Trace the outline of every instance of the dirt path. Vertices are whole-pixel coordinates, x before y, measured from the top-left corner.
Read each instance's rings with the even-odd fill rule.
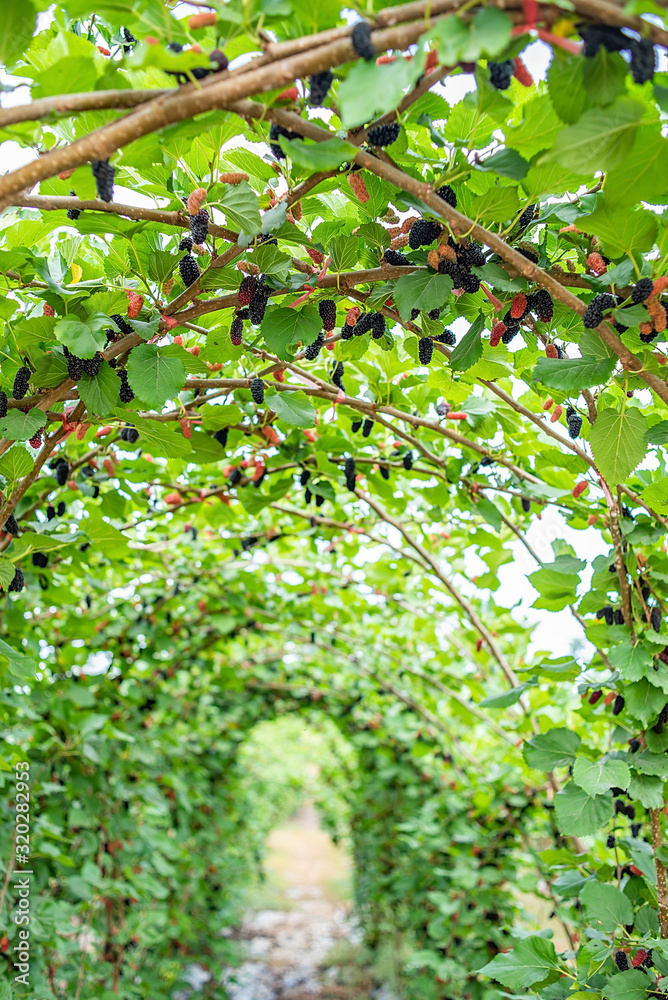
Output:
[[[348,920],[349,907],[345,890],[349,877],[348,859],[320,828],[317,815],[312,807],[304,806],[291,822],[273,832],[270,837],[267,867],[269,878],[281,890],[276,905],[283,905],[283,909],[261,909],[248,913],[241,928],[241,938],[248,943],[247,960],[229,976],[227,988],[231,1000],[327,1000],[334,998],[345,1000],[353,996],[347,988],[336,984],[331,975],[322,976],[319,967],[332,946],[351,937],[352,930]],[[354,997],[358,1000],[373,995],[357,991]]]

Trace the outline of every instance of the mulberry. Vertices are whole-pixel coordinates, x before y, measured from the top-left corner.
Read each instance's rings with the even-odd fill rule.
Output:
[[[579,436],[582,426],[582,417],[575,411],[573,407],[568,407],[566,414],[567,427],[570,438],[574,440]]]
[[[486,257],[482,246],[475,242],[470,242],[465,249],[465,259],[469,267],[483,267],[486,263]]]
[[[250,387],[250,391],[253,401],[258,405],[262,405],[264,402],[265,389],[263,379],[255,377],[251,380]]]
[[[418,352],[420,364],[426,366],[430,364],[433,354],[433,341],[431,337],[421,337],[418,342]]]
[[[322,107],[334,79],[334,75],[331,71],[327,70],[310,76],[309,84],[310,88],[309,99],[311,106],[316,107]]]
[[[515,249],[527,259],[533,263],[538,264],[539,256],[532,244],[528,243],[519,243]]]
[[[523,293],[519,293],[514,296],[511,304],[510,313],[511,318],[518,320],[524,317],[527,311],[528,306],[527,301],[527,297]]]
[[[187,288],[197,281],[200,275],[199,267],[195,259],[192,255],[188,254],[180,259],[179,264],[179,270],[183,284]]]
[[[381,476],[386,480],[390,480],[390,472],[389,467],[382,465],[379,468]]]
[[[322,252],[314,248],[310,247],[305,247],[306,252],[316,265],[320,267],[324,264],[324,256]]]
[[[336,302],[332,299],[324,299],[319,302],[318,307],[320,317],[325,331],[332,331],[336,324]]]
[[[456,345],[456,337],[454,333],[450,330],[446,328],[441,334],[434,338],[436,342],[442,343],[448,346],[452,347]]]
[[[300,137],[298,133],[286,129],[274,123],[270,125],[269,140],[270,149],[275,158],[279,160],[285,159],[286,156],[278,142],[279,137],[284,137],[288,142]]]
[[[43,439],[42,429],[39,429],[32,438],[29,439],[29,443],[34,449],[40,449]]]
[[[304,349],[304,356],[306,360],[312,361],[317,359],[324,344],[324,337],[321,331],[315,340]]]
[[[613,849],[615,846],[615,838],[612,834],[607,837],[606,845],[609,849]]]
[[[127,426],[122,429],[120,434],[121,439],[131,444],[135,444],[139,438],[139,433],[136,428],[131,426]]]
[[[98,351],[92,358],[86,359],[82,359],[82,366],[84,374],[94,379],[99,374],[103,360],[103,356],[101,352]]]
[[[354,194],[361,203],[368,203],[370,197],[363,177],[358,173],[349,173],[347,179],[349,184]]]
[[[212,437],[224,448],[226,447],[228,438],[229,428],[225,427],[218,431]]]
[[[490,334],[490,347],[494,347],[498,346],[507,330],[506,324],[501,321],[499,321],[494,324]]]
[[[356,467],[355,460],[349,456],[345,461],[344,470],[346,485],[349,491],[353,492],[356,487]]]
[[[21,400],[26,396],[28,389],[30,378],[30,369],[26,366],[21,366],[18,370],[15,376],[13,384],[12,395],[15,400]]]
[[[586,309],[583,319],[583,325],[587,328],[596,328],[603,320],[603,307],[600,300],[602,296],[596,296],[589,304]]]
[[[243,476],[242,471],[236,466],[230,473],[228,477],[228,482],[230,486],[235,486],[239,483]]]
[[[526,513],[529,513],[531,509],[531,501],[529,498],[523,497],[521,501],[522,510]]]
[[[66,484],[69,474],[69,464],[63,459],[59,459],[55,468],[55,477],[59,486],[63,486]]]
[[[613,704],[612,713],[615,716],[619,715],[622,711],[624,709],[625,701],[624,697],[620,694],[618,694],[615,699]]]
[[[362,430],[362,434],[364,438],[368,438],[375,422],[371,419],[365,419],[363,423]]]
[[[8,588],[8,592],[20,592],[24,589],[25,583],[24,575],[22,571],[19,567],[16,567],[13,579]]]
[[[83,360],[72,354],[65,347],[65,355],[68,373],[68,377],[75,383],[79,381],[83,374]]]
[[[120,401],[123,403],[130,403],[135,397],[134,393],[129,383],[127,371],[125,369],[116,370],[121,384],[119,392]]]
[[[351,432],[357,434],[361,428],[363,421],[360,419],[352,422],[351,427]]]
[[[126,335],[130,335],[135,332],[133,327],[119,314],[112,314],[111,318],[121,332]]]
[[[639,327],[640,331],[640,340],[644,343],[650,343],[654,341],[658,335],[658,334],[653,328],[651,323],[641,323]]]
[[[518,226],[519,230],[524,230],[534,219],[537,206],[534,204],[530,204],[522,213],[518,221]]]
[[[259,283],[249,305],[249,314],[250,320],[253,325],[259,325],[264,318],[269,296],[269,289],[263,284]]]
[[[488,62],[488,68],[490,72],[490,83],[493,88],[499,90],[506,90],[510,85],[515,67],[514,59],[510,59],[502,62]]]
[[[369,145],[376,147],[385,147],[391,145],[398,139],[401,129],[400,123],[394,122],[393,123],[376,125],[369,129],[367,136],[367,141]]]
[[[390,249],[384,251],[383,262],[395,266],[409,266],[410,262],[406,256],[400,252]]]
[[[653,291],[653,280],[647,276],[639,280],[633,288],[631,294],[632,302],[637,304],[643,302],[649,298]]]
[[[0,390],[0,419],[4,418],[7,414],[8,411],[7,398],[6,394]]]
[[[631,967],[629,962],[628,955],[624,951],[620,950],[616,950],[614,953],[614,960],[619,970],[623,972],[629,970]]]
[[[662,616],[660,608],[658,606],[652,608],[650,612],[650,623],[653,629],[656,633],[660,632],[662,621]]]
[[[237,315],[232,321],[230,329],[230,339],[232,344],[237,347],[241,346],[243,337],[243,322]]]
[[[357,55],[367,61],[374,59],[376,54],[371,35],[371,29],[369,24],[365,21],[361,21],[354,25],[351,34],[351,43]]]
[[[10,513],[3,527],[3,530],[10,535],[14,537],[17,537],[19,533],[19,526],[14,513]]]
[[[236,316],[243,321],[247,321],[250,320],[250,310],[246,307],[241,309],[237,312]]]
[[[460,278],[460,286],[465,293],[476,293],[480,288],[480,279],[475,275],[463,269]]]
[[[604,259],[600,253],[597,252],[593,252],[588,255],[586,263],[588,268],[598,276],[603,275],[607,270],[607,266]]]
[[[36,552],[32,554],[32,563],[34,567],[41,568],[46,568],[48,564],[48,557],[46,553],[40,552]]]
[[[408,451],[404,456],[402,462],[404,469],[408,471],[412,469],[413,465],[413,459],[412,452]]]
[[[386,331],[386,324],[384,315],[378,312],[370,313],[371,331],[371,335],[373,339],[378,340],[382,338]]]
[[[108,160],[96,160],[91,162],[91,168],[96,183],[98,199],[107,202],[113,202],[115,169]]]
[[[128,307],[127,314],[130,319],[137,319],[143,307],[144,302],[144,298],[140,295],[133,291],[127,291],[128,299]]]
[[[593,691],[588,700],[590,705],[595,705],[601,698],[603,694],[602,690],[598,689],[598,690]]]
[[[178,248],[179,251],[189,253],[193,250],[193,241],[190,236],[183,236],[179,243]]]
[[[614,610],[613,620],[613,624],[618,625],[624,625],[625,623],[623,611],[620,607]]]
[[[629,747],[632,753],[636,753],[641,747],[641,742],[638,738],[634,737],[629,740]]]
[[[354,336],[361,336],[369,332],[372,328],[372,324],[371,313],[363,313],[354,326]]]
[[[48,505],[46,512],[47,520],[55,519],[56,513],[55,509],[52,505]]]
[[[450,206],[453,208],[457,208],[457,198],[455,193],[451,186],[447,184],[444,184],[436,190],[436,194]]]
[[[531,296],[531,309],[536,315],[541,322],[551,322],[554,314],[554,304],[551,294],[545,289],[541,288]]]
[[[501,339],[503,344],[508,345],[519,332],[519,325],[515,324],[510,324],[502,335]]]
[[[331,377],[332,383],[344,392],[344,386],[342,380],[344,372],[344,366],[342,361],[339,361],[334,364]]]
[[[629,46],[631,53],[631,71],[634,82],[638,84],[642,84],[652,79],[656,68],[656,58],[654,46],[652,42],[649,38],[641,38],[638,40],[631,40]]]
[[[619,28],[601,24],[589,26],[579,31],[584,43],[583,54],[586,58],[593,58],[601,47],[611,52],[620,51],[630,48],[630,39]]]
[[[409,246],[413,249],[417,249],[422,246],[432,244],[440,235],[441,231],[441,227],[435,223],[424,219],[418,219],[411,228],[409,234]]]
[[[238,292],[238,301],[241,306],[248,306],[257,288],[257,278],[253,275],[246,275],[242,280]]]
[[[71,208],[67,210],[66,215],[67,219],[71,221],[76,221],[81,214],[81,210],[75,208]],[[76,197],[74,190],[70,190],[70,197]]]
[[[189,218],[191,237],[194,244],[203,244],[208,236],[209,226],[209,214],[206,210],[202,209],[195,215],[191,215]]]

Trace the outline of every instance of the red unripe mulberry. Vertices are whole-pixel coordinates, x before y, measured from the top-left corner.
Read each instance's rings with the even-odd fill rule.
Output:
[[[448,411],[446,415],[446,419],[453,420],[467,420],[467,414],[462,411]]]
[[[144,300],[142,296],[131,290],[127,290],[126,292],[128,299],[128,303],[127,314],[129,319],[134,319],[138,318],[144,303]]]
[[[230,185],[237,185],[244,181],[249,181],[249,175],[244,172],[226,172],[219,175],[219,182]]]
[[[550,410],[554,403],[553,397],[549,397],[543,404],[543,410],[548,411],[546,410]]]
[[[525,293],[517,293],[513,298],[510,310],[511,317],[515,319],[520,319],[525,315],[527,308],[527,299]]]
[[[496,347],[501,341],[503,335],[507,329],[506,325],[502,321],[498,321],[493,327],[490,336],[490,347]]]
[[[599,276],[607,272],[607,266],[601,254],[597,252],[591,252],[587,258],[587,267],[598,276]]]
[[[348,175],[348,182],[353,192],[359,201],[363,203],[368,203],[370,197],[363,178],[357,173],[352,173]]]
[[[359,307],[353,306],[347,312],[345,321],[346,325],[350,326],[354,326],[361,315],[361,311]]]
[[[668,286],[668,276],[662,276],[654,280],[652,295],[657,295],[661,294],[665,291]]]
[[[521,85],[528,88],[532,86],[534,82],[532,77],[526,66],[520,56],[514,58],[514,66],[513,75]]]
[[[107,473],[110,477],[114,476],[115,472],[115,468],[113,463],[110,458],[106,458],[103,463],[104,468]]]
[[[203,188],[198,188],[189,195],[187,202],[187,207],[188,211],[191,216],[196,216],[199,212],[207,197],[207,189]]]
[[[190,420],[187,417],[180,420],[180,424],[181,428],[184,438],[189,439],[192,437],[192,428]]]
[[[581,481],[572,489],[572,496],[577,499],[587,488],[588,485],[586,481]]]
[[[545,353],[546,357],[554,359],[558,359],[558,353],[556,345],[552,344],[548,344],[545,349]]]
[[[550,418],[550,422],[557,422],[560,418],[563,412],[563,408],[559,403],[557,405],[552,413]]]
[[[217,14],[213,11],[208,11],[193,15],[187,20],[189,30],[196,30],[205,27],[215,25],[217,20]]]
[[[52,306],[45,302],[43,309],[43,316],[53,317],[55,316],[55,312]]]
[[[322,252],[314,248],[306,247],[306,252],[311,258],[316,265],[321,266],[324,262],[324,256]]]
[[[593,691],[589,697],[588,701],[590,705],[595,705],[599,701],[603,694],[602,690],[598,689],[600,690]]]
[[[177,492],[171,492],[164,497],[165,503],[169,505],[177,505],[181,503],[182,499],[181,495]]]

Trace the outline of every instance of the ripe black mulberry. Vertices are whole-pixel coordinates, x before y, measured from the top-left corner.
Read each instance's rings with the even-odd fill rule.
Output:
[[[68,376],[75,383],[79,381],[83,374],[83,360],[74,355],[65,347],[64,352],[67,364]]]
[[[250,387],[250,391],[253,401],[258,405],[262,405],[264,402],[265,389],[263,379],[255,377],[251,380]]]
[[[0,391],[0,419],[4,418],[7,414],[8,411],[7,398],[6,394],[2,391]]]
[[[82,359],[82,366],[84,374],[90,377],[95,378],[99,374],[102,363],[104,359],[101,352],[97,352],[92,358],[86,359]],[[68,373],[69,371],[69,364],[68,366]]]
[[[117,374],[121,384],[119,392],[120,401],[123,403],[130,403],[135,397],[134,393],[129,383],[127,371],[124,369],[118,369]]]
[[[194,256],[188,254],[179,260],[179,270],[183,285],[187,288],[197,281],[200,275],[199,267]]]
[[[59,459],[55,468],[55,477],[59,486],[63,486],[66,484],[69,474],[69,465],[67,461],[63,459]]]
[[[332,331],[336,324],[336,302],[332,299],[324,299],[319,302],[318,307],[320,317],[325,331]]]
[[[46,553],[40,552],[36,552],[32,554],[32,563],[34,567],[41,568],[46,568],[48,564],[48,557]]]
[[[3,530],[14,537],[17,537],[19,533],[19,526],[15,516],[13,512],[9,514],[9,515],[3,527]]]
[[[18,567],[16,567],[14,577],[8,589],[9,592],[20,592],[24,589],[25,583],[23,571]]]
[[[413,459],[412,452],[408,451],[404,456],[402,462],[404,469],[408,470],[412,469],[413,465]]]
[[[189,217],[191,236],[194,244],[200,245],[204,243],[208,235],[209,225],[209,214],[206,210],[202,209],[195,215]]]
[[[254,325],[259,325],[264,318],[269,296],[269,288],[263,284],[259,284],[254,293],[248,308],[250,321]]]
[[[651,609],[650,614],[650,623],[653,629],[656,633],[660,632],[662,621],[662,616],[660,608],[656,606]]]
[[[620,950],[614,951],[614,960],[619,970],[623,972],[628,970],[631,968],[628,956],[625,951]]]
[[[323,105],[335,76],[330,70],[327,70],[311,76],[309,82],[310,89],[309,98],[309,103],[314,107],[320,107]]]
[[[547,290],[541,288],[532,295],[531,300],[531,308],[541,322],[549,322],[553,319],[554,311],[554,303],[551,295]]]
[[[111,319],[122,333],[129,336],[135,332],[133,327],[126,321],[124,317],[119,314],[112,314]]]
[[[356,489],[356,464],[354,458],[348,456],[345,461],[344,471],[346,482],[346,487],[352,492]]]
[[[226,447],[229,433],[229,428],[225,427],[213,434],[213,438],[224,448]]]
[[[376,147],[385,147],[391,145],[398,139],[400,133],[401,127],[398,122],[393,122],[388,124],[381,124],[371,127],[367,134],[367,141],[369,145]]]
[[[24,398],[28,390],[30,378],[30,369],[26,366],[21,366],[18,370],[15,376],[13,384],[12,395],[15,400],[20,400]]]
[[[390,249],[386,249],[383,256],[383,261],[388,264],[395,266],[409,266],[410,262],[406,256],[400,252]]]
[[[441,231],[441,227],[437,224],[431,221],[423,219],[417,219],[411,228],[409,235],[409,246],[413,249],[417,249],[422,246],[429,245],[434,242],[440,235]]]
[[[653,280],[647,276],[639,280],[633,288],[631,294],[632,302],[637,304],[646,301],[653,292]]]
[[[66,215],[67,219],[71,221],[76,221],[81,214],[81,210],[75,208],[71,208],[67,210]],[[74,190],[70,190],[70,197],[76,197]]]
[[[344,365],[342,361],[339,361],[334,363],[331,380],[335,386],[344,391],[344,386],[342,381],[344,373]]]
[[[442,343],[448,346],[452,347],[456,345],[456,337],[454,333],[449,329],[445,328],[442,333],[434,338],[435,341]]]
[[[324,344],[324,337],[321,331],[315,340],[304,349],[304,356],[306,360],[312,361],[317,359]]]
[[[421,365],[429,365],[432,359],[433,353],[433,341],[431,337],[421,337],[418,342],[418,349],[419,361]]]
[[[368,438],[375,422],[371,419],[365,419],[363,424],[362,433],[363,437]]]
[[[521,230],[525,229],[533,220],[535,215],[536,206],[535,204],[531,204],[523,211],[518,221],[518,228]]]
[[[359,318],[354,327],[354,336],[362,336],[372,329],[373,322],[371,318],[372,314],[370,313],[363,313]]]
[[[178,251],[190,253],[193,247],[193,241],[190,236],[184,235],[180,241],[178,247]]]
[[[351,42],[354,49],[358,56],[368,61],[373,60],[376,54],[371,35],[371,29],[369,24],[365,21],[361,21],[354,25],[351,34]]]
[[[231,343],[235,346],[241,346],[243,337],[243,322],[237,315],[232,321],[230,329],[230,335]]]
[[[612,713],[615,716],[619,715],[622,711],[624,709],[625,701],[624,697],[620,694],[618,694],[615,699],[613,704]]]
[[[656,68],[656,58],[654,46],[650,38],[641,38],[638,40],[631,40],[629,46],[631,53],[631,71],[634,82],[638,84],[642,84],[652,79]]]
[[[384,315],[378,312],[370,313],[371,321],[371,335],[373,339],[378,340],[382,338],[386,331],[386,324]]]
[[[510,85],[512,78],[515,65],[513,58],[502,62],[488,62],[488,68],[490,72],[490,82],[493,88],[500,90],[506,90]]]
[[[254,293],[257,287],[257,278],[253,275],[246,275],[242,280],[238,292],[238,301],[241,306],[248,306],[252,299]]]
[[[579,435],[581,431],[583,421],[581,416],[576,412],[574,408],[569,406],[566,412],[566,417],[568,432],[571,439],[576,439]]]
[[[96,160],[91,162],[91,168],[96,184],[98,198],[106,202],[112,202],[113,200],[115,169],[108,160]]]
[[[275,158],[281,160],[287,158],[278,142],[279,137],[283,136],[286,140],[291,141],[300,137],[298,133],[286,129],[274,123],[270,125],[269,140],[270,149]]]
[[[457,208],[457,199],[456,194],[450,185],[444,183],[436,192],[437,195],[449,205],[453,208]]]
[[[583,318],[583,325],[587,328],[596,328],[603,320],[603,315],[605,311],[613,308],[616,304],[614,297],[608,293],[603,293],[594,297],[587,307],[586,311]]]

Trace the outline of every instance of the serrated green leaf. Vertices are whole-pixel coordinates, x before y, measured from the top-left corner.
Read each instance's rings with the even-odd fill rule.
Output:
[[[646,417],[637,409],[627,408],[621,411],[611,408],[599,410],[597,418],[590,432],[590,442],[597,468],[610,485],[616,485],[624,481],[643,459],[646,453],[645,437],[647,428]]]

